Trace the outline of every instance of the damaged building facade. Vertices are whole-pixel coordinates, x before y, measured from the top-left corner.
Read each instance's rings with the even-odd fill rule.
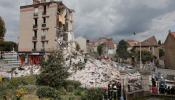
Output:
[[[61,42],[66,47],[68,47],[74,39],[73,30],[73,16],[74,10],[70,9],[64,5],[61,1],[56,1],[50,0],[52,1],[40,0],[33,0],[33,4],[29,5],[21,6],[20,9],[20,28],[19,47],[18,46],[19,53],[19,57],[22,65],[23,64],[39,64],[41,60],[41,58],[56,49],[57,49],[57,44]]]

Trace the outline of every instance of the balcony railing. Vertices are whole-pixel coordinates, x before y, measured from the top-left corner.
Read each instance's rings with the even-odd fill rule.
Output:
[[[35,52],[36,50],[36,48],[33,48],[32,51]]]
[[[45,48],[43,48],[42,47],[41,52],[45,52]]]
[[[34,17],[38,17],[38,13],[34,13]]]
[[[37,41],[37,37],[35,36],[33,36],[32,39],[33,41]]]
[[[33,25],[33,29],[37,29],[38,27],[38,25]]]
[[[46,36],[41,36],[41,41],[46,41]]]
[[[43,23],[42,26],[44,29],[46,27],[46,23]]]

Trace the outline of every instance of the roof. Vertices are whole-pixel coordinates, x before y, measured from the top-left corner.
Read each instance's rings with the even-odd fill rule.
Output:
[[[134,40],[127,40],[126,42],[130,45],[128,46],[132,46],[130,47],[137,45],[135,44],[140,43],[138,41]]]
[[[114,45],[115,45],[112,39],[107,39],[106,42],[103,43],[109,48],[114,49],[115,48]]]
[[[175,37],[175,32],[174,32],[169,33],[173,36],[174,39]]]
[[[41,5],[47,5],[48,3],[48,5],[52,3],[56,3],[56,4],[66,8],[69,9],[70,12],[76,12],[72,9],[70,9],[61,1],[50,1],[48,2],[40,2],[36,4],[32,4],[23,6],[20,6],[20,9],[31,7],[33,7]]]
[[[155,36],[153,36],[141,42],[141,46],[147,46],[145,47],[150,46],[158,46],[157,40],[156,40]],[[139,42],[138,44],[135,46],[139,46]]]
[[[164,47],[168,42],[169,37],[172,37],[175,41],[175,32],[169,32],[169,33],[164,43]]]

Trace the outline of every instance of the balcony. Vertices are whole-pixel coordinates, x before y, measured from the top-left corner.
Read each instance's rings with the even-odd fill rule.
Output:
[[[36,52],[36,48],[33,48],[32,51],[35,52]]]
[[[42,26],[44,29],[46,27],[46,23],[43,23]]]
[[[33,25],[33,29],[36,30],[38,27],[38,25]]]
[[[45,48],[43,48],[42,47],[41,52],[45,52]]]
[[[41,42],[46,41],[46,36],[41,36],[41,41],[43,41]]]
[[[35,13],[33,14],[34,18],[38,18],[38,13]]]
[[[35,36],[33,36],[32,39],[33,41],[37,41],[37,37]]]
[[[40,29],[44,30],[48,30],[49,29],[46,24],[47,23],[43,23],[42,26],[42,28]]]

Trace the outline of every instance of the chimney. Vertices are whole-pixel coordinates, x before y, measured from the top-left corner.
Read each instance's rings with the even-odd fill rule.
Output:
[[[33,4],[37,4],[41,2],[38,0],[33,0]]]

